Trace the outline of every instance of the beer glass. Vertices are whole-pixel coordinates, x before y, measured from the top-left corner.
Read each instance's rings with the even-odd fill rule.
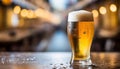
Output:
[[[72,50],[72,56],[70,64],[71,63],[83,65],[91,65],[92,63],[90,57],[90,52],[91,44],[93,39],[94,33],[94,22],[92,13],[84,10],[79,10],[81,11],[74,11],[69,13],[68,16],[68,21],[67,28],[68,38],[69,38]]]

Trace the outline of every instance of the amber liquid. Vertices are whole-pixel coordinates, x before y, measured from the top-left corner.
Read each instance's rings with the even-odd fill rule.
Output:
[[[73,59],[76,60],[85,60],[90,58],[90,50],[93,37],[94,33],[94,27],[93,22],[70,22],[72,23],[68,23],[67,29],[68,35],[70,42],[72,50],[73,55]]]

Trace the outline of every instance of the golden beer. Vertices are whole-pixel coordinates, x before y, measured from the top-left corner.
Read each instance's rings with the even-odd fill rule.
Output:
[[[91,44],[93,39],[94,31],[94,25],[93,18],[91,13],[86,11],[83,11],[79,12],[81,11],[77,12],[77,10],[75,14],[73,11],[71,15],[69,13],[68,20],[68,24],[67,29],[68,35],[70,42],[72,50],[72,60],[74,61],[78,61],[79,64],[81,62],[79,61],[90,60],[90,52]],[[72,18],[70,16],[78,16],[76,17],[72,17]]]
[[[72,29],[70,31],[69,29],[68,36],[69,37],[72,48],[72,50],[74,53],[74,59],[77,60],[84,60],[89,58],[91,45],[93,37],[94,31],[94,29],[93,22],[76,22],[72,23],[67,27]],[[73,26],[70,26],[71,25]]]

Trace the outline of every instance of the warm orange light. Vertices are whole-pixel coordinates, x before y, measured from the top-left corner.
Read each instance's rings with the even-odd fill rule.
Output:
[[[29,10],[28,9],[28,13],[27,17],[30,18],[36,18],[36,16],[34,12],[35,11]]]
[[[21,12],[21,16],[24,17],[26,17],[28,15],[28,11],[25,9],[24,8]]]
[[[34,13],[35,13],[36,16],[42,19],[50,22],[54,24],[59,24],[60,22],[60,18],[54,15],[48,11],[40,8],[36,9]]]
[[[14,13],[19,14],[21,10],[20,6],[15,6],[13,10]]]
[[[42,9],[39,9],[35,10],[35,15],[39,17],[43,16],[44,15],[44,11]]]
[[[117,6],[115,4],[111,4],[110,7],[110,9],[112,12],[116,12],[117,10]]]
[[[105,57],[105,54],[101,53],[99,56],[102,61]]]
[[[2,3],[6,5],[10,5],[12,2],[12,0],[2,0]]]
[[[105,7],[101,6],[103,7],[100,7],[99,12],[100,10],[100,13],[104,15],[104,13],[105,15],[107,11]]]
[[[99,15],[98,11],[96,10],[92,10],[93,16],[94,17],[98,17]]]

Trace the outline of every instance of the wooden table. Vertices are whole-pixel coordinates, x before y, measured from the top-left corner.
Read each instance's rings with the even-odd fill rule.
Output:
[[[69,52],[45,52],[41,53],[43,52],[27,53],[6,53],[8,52],[4,53],[5,52],[1,53],[0,54],[0,69],[120,69],[120,53],[92,53],[91,56],[93,63],[97,65],[95,66],[75,66],[77,65],[70,67],[68,66],[70,65],[69,62],[71,57],[71,53]]]

